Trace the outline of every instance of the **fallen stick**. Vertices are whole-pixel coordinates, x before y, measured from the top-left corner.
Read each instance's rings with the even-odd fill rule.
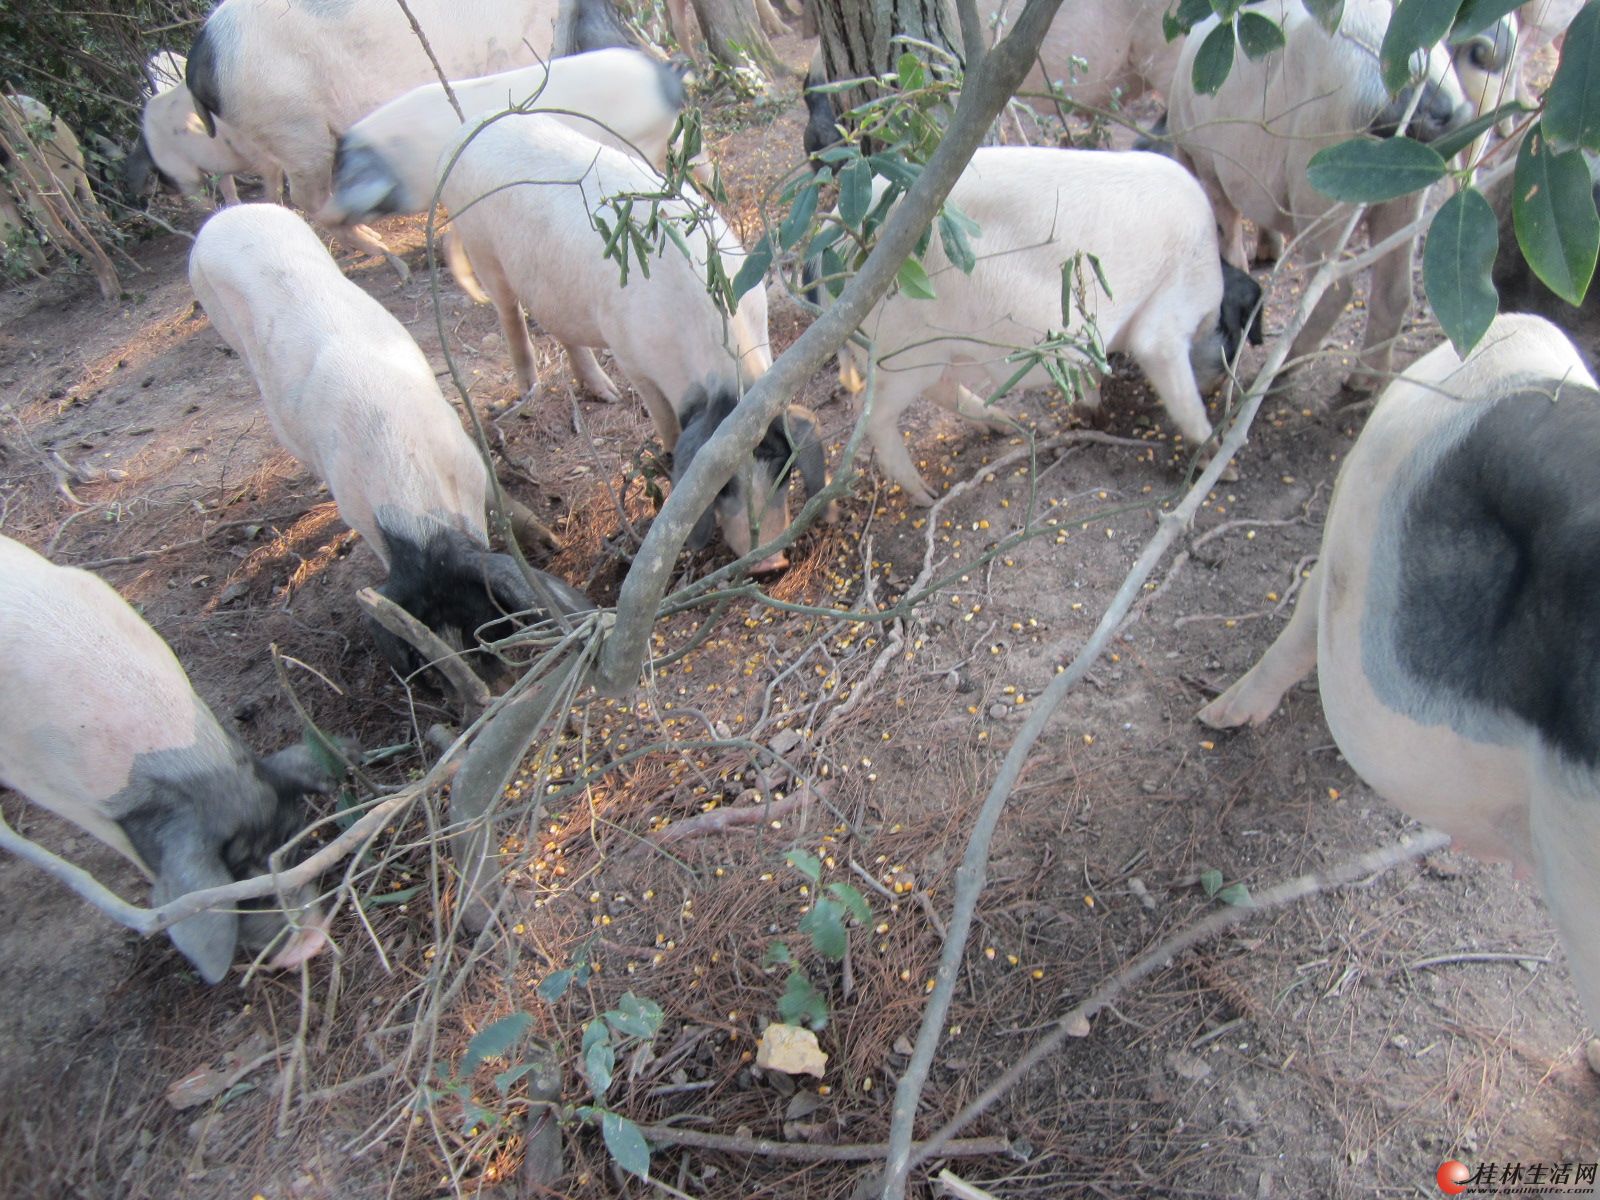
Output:
[[[644,837],[633,853],[687,839],[720,833],[735,828],[763,823],[768,820],[783,817],[817,797],[809,787],[803,786],[780,800],[740,808],[723,807],[675,822]]]
[[[783,1142],[770,1139],[709,1133],[658,1125],[640,1125],[639,1130],[651,1142],[806,1162],[869,1161],[884,1158],[888,1151],[888,1143],[828,1145]],[[1002,1136],[966,1139],[952,1139],[937,1152],[942,1157],[982,1157],[1014,1153],[1011,1142]],[[924,1144],[914,1143],[915,1150],[923,1150]]]
[[[492,698],[489,688],[456,651],[452,649],[412,615],[369,586],[357,591],[357,600],[372,618],[381,626],[414,647],[429,666],[436,667],[445,677],[471,716],[486,709]]]

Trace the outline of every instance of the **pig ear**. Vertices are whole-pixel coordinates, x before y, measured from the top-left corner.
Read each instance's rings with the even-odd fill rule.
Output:
[[[263,758],[260,764],[269,782],[280,795],[287,792],[321,794],[330,791],[342,776],[343,768],[332,751],[322,751],[302,743],[287,747]],[[354,759],[360,755],[359,745],[351,739],[341,738],[339,749],[347,758]]]
[[[214,911],[204,912],[173,925],[167,932],[175,946],[195,967],[207,984],[216,984],[225,976],[233,960],[238,936],[239,921],[236,912]],[[151,898],[157,907],[190,892],[234,882],[215,851],[204,851],[190,842],[166,849]]]
[[[787,436],[793,449],[795,464],[801,474],[806,498],[809,499],[828,485],[825,455],[817,434],[815,420],[808,414],[804,414],[791,408],[785,419],[787,423]]]

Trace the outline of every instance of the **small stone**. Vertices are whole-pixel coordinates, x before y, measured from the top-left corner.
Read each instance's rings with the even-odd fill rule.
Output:
[[[1592,1038],[1587,1042],[1585,1052],[1587,1061],[1590,1067],[1596,1074],[1600,1074],[1600,1038]]]

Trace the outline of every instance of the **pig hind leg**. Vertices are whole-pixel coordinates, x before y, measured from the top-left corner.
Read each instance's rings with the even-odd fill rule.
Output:
[[[985,425],[991,432],[1008,433],[1015,431],[1015,423],[981,399],[954,378],[946,375],[924,394],[941,407],[968,420]]]
[[[1216,728],[1263,724],[1277,708],[1285,692],[1309,673],[1316,666],[1318,613],[1320,602],[1320,577],[1322,568],[1318,565],[1302,590],[1291,620],[1280,635],[1251,669],[1198,714],[1200,722]]]
[[[867,422],[867,434],[876,454],[880,469],[893,482],[899,484],[914,504],[927,507],[934,502],[934,497],[910,457],[900,425],[900,416],[918,396],[939,385],[944,368],[942,364],[933,364],[926,367],[899,371],[886,370],[880,366],[870,415]]]
[[[1600,871],[1595,854],[1600,848],[1600,803],[1587,782],[1593,777],[1547,751],[1538,756],[1529,817],[1534,852],[1542,894],[1554,918],[1568,956],[1569,967],[1590,1025],[1600,1029],[1600,940],[1595,931],[1595,913],[1600,911]],[[1584,781],[1574,789],[1575,776]]]

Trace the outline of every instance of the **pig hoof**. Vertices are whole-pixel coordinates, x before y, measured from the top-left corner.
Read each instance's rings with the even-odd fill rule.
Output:
[[[1197,713],[1197,720],[1214,729],[1227,729],[1241,727],[1245,725],[1259,726],[1270,716],[1270,712],[1257,712],[1244,702],[1235,690],[1231,688]]]

